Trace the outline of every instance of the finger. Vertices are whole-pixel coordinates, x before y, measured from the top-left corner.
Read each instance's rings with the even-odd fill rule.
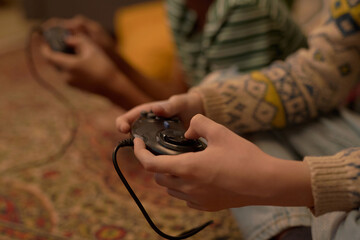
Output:
[[[152,104],[157,104],[156,102],[154,103],[143,104],[132,109],[120,116],[116,119],[116,127],[119,131],[123,133],[127,133],[130,131],[130,127],[133,122],[140,117],[142,111],[150,112],[148,111],[152,110]]]
[[[84,41],[84,39],[79,35],[81,34],[78,34],[74,35],[70,35],[68,36],[64,39],[66,44],[73,47],[77,47],[83,43]]]
[[[136,157],[140,162],[145,169],[145,170],[153,172],[159,172],[159,168],[156,163],[157,163],[155,157],[151,152],[146,149],[146,146],[143,140],[137,137],[134,140],[134,153]]]
[[[167,189],[167,193],[171,196],[179,199],[182,200],[189,202],[191,202],[191,200],[192,200],[190,196],[180,191],[178,191],[174,189]]]
[[[85,35],[81,33],[74,35],[70,35],[66,37],[65,42],[69,45],[76,48],[80,48],[80,47],[85,45],[86,44],[90,44],[91,42],[91,40]]]
[[[146,149],[145,143],[139,138],[134,138],[134,151],[135,155],[142,165],[147,171],[159,173],[164,173],[176,176],[182,177],[186,177],[188,173],[192,173],[188,168],[188,164],[189,154],[172,155],[164,155],[156,156]]]
[[[85,17],[86,26],[84,23],[85,30],[90,36],[95,37],[97,37],[93,35],[98,34],[99,34],[102,28],[102,26],[97,22],[93,20],[86,18]]]
[[[75,21],[73,21],[79,25],[77,26],[82,26],[86,28],[94,28],[98,26],[99,24],[95,21],[91,19],[84,16],[84,15],[78,14],[80,15],[76,15],[74,18]]]
[[[42,28],[46,30],[47,29],[57,26],[63,26],[64,22],[64,19],[56,18],[51,18],[49,19],[43,23],[42,24]]]
[[[172,189],[177,189],[179,190],[181,185],[183,181],[179,178],[175,176],[171,175],[165,174],[156,173],[154,177],[157,184],[164,187]]]
[[[130,127],[133,122],[138,118],[139,118],[141,110],[141,107],[136,107],[131,110],[117,117],[116,122],[116,127],[119,131],[123,133],[127,133],[130,131]]]
[[[171,97],[166,101],[164,101],[157,105],[153,105],[152,110],[155,114],[166,117],[171,117],[178,114],[183,111],[185,106],[186,106],[186,99],[184,95],[176,95]]]
[[[78,15],[68,21],[66,23],[67,28],[76,33],[83,33],[90,36],[95,34],[99,32],[98,30],[100,27],[100,26],[97,22],[87,18],[85,16],[81,15]]]
[[[71,69],[74,64],[75,64],[76,60],[74,56],[72,55],[61,53],[62,52],[53,51],[48,45],[44,44],[43,43],[40,50],[42,54],[46,59],[48,61],[52,64],[62,69],[67,70]]]
[[[161,186],[165,187],[168,189],[176,190],[177,191],[186,194],[191,195],[195,192],[199,192],[197,191],[193,181],[182,177],[178,177],[173,175],[156,173],[154,177],[157,184]]]
[[[65,20],[64,22],[64,26],[72,31],[77,32],[83,32],[85,31],[87,19],[82,15],[78,15],[70,19]]]
[[[187,204],[188,207],[191,208],[202,211],[210,211],[209,209],[198,204],[190,201],[188,201]]]
[[[189,128],[188,129],[185,134],[185,137],[191,139],[196,139],[202,137],[209,141],[214,138],[211,136],[215,135],[214,133],[214,129],[221,127],[221,125],[204,116],[200,114],[197,114],[191,119]]]

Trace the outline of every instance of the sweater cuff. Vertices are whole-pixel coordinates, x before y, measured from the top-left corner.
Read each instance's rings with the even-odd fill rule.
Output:
[[[190,92],[194,92],[199,93],[203,101],[204,112],[206,116],[216,122],[221,124],[225,124],[227,121],[228,117],[224,108],[225,104],[225,100],[223,96],[215,89],[211,87],[206,87],[203,86],[199,87],[194,87],[190,89]]]
[[[349,161],[344,152],[341,152],[334,156],[318,157],[307,157],[303,160],[310,166],[312,191],[314,199],[314,206],[312,210],[315,216],[318,216],[331,211],[349,211],[357,207],[357,203],[359,199],[354,188],[356,185],[358,170]]]

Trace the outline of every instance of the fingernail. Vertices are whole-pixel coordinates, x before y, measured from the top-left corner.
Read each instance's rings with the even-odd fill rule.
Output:
[[[137,138],[142,140],[143,142],[144,140],[143,136],[138,135],[134,135],[134,140],[137,139]]]

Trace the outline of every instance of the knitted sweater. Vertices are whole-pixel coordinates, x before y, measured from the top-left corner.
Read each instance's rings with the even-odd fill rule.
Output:
[[[360,79],[360,0],[332,0],[330,6],[330,16],[324,24],[309,35],[308,40],[309,48],[299,50],[284,61],[277,61],[265,69],[247,74],[240,74],[235,70],[220,71],[209,75],[202,85],[191,89],[200,93],[204,103],[205,114],[212,119],[228,127],[239,134],[273,128],[282,128],[307,121],[341,106],[351,91]],[[331,157],[306,157],[305,161],[309,164],[312,174],[312,187],[315,199],[314,211],[316,216],[333,210],[349,210],[360,206],[360,183],[358,177],[360,173],[360,148],[345,151]]]

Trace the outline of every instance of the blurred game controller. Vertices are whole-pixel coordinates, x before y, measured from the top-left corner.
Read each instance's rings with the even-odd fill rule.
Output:
[[[197,139],[188,139],[184,137],[185,130],[183,125],[179,118],[175,117],[171,118],[166,118],[157,116],[151,112],[142,112],[140,116],[133,124],[131,128],[131,135],[134,137],[140,137],[144,142],[147,148],[151,152],[156,155],[172,155],[184,153],[189,152],[195,152],[203,150],[207,147],[204,141]]]
[[[46,41],[49,45],[52,50],[69,54],[75,54],[75,49],[67,44],[66,44],[65,40],[67,36],[71,35],[71,32],[61,27],[53,27],[43,31],[43,35]]]

